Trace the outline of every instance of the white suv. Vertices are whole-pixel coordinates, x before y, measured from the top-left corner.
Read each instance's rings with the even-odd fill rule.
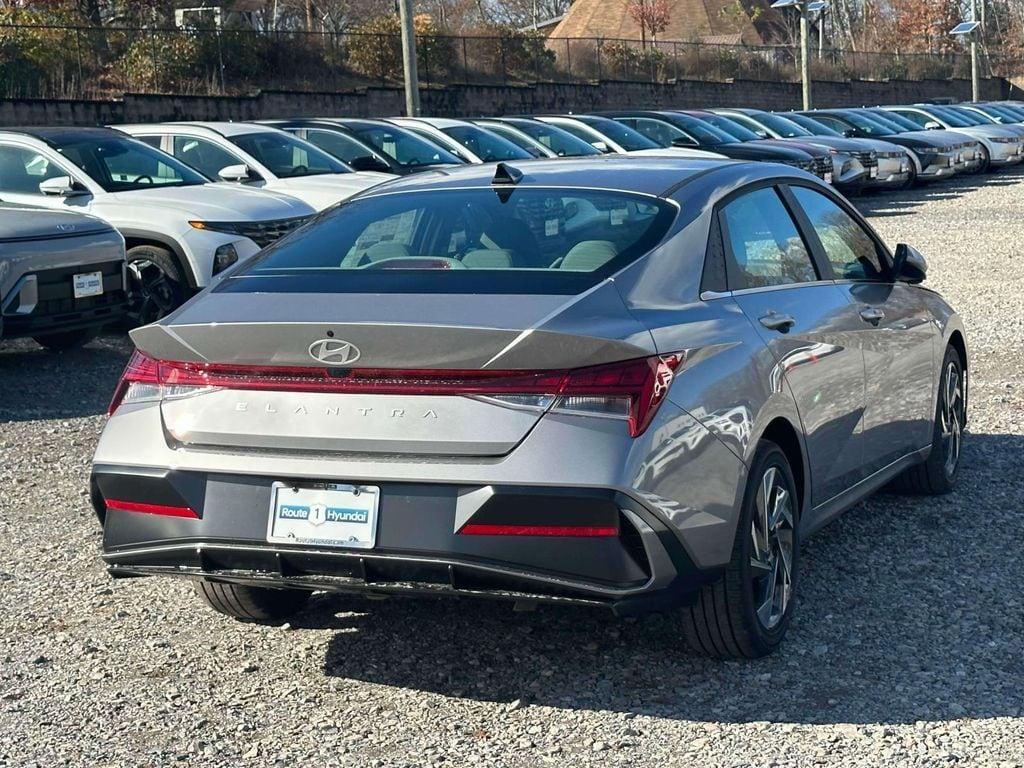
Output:
[[[310,205],[287,195],[210,183],[208,179],[171,157],[118,131],[102,128],[53,127],[0,130],[0,201],[93,214],[117,228],[126,241],[131,323],[140,324],[160,318],[210,282],[213,276],[241,259],[245,259],[315,214]]]
[[[323,210],[367,188],[396,177],[391,174],[370,171],[356,172],[341,161],[312,144],[282,130],[262,124],[221,122],[197,122],[115,126],[120,129],[170,154],[210,178],[286,193],[303,200],[318,210]]]

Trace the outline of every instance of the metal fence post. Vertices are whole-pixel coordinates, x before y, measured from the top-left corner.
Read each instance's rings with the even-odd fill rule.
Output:
[[[156,90],[159,86],[159,71],[157,62],[156,43],[156,35],[155,30],[150,29],[150,49],[151,55],[152,87]]]
[[[602,68],[601,55],[603,44],[602,38],[597,38],[596,45],[596,54],[597,76],[597,82],[600,83],[602,79]]]
[[[505,44],[505,37],[499,38],[502,81],[503,85],[507,85],[507,68]]]
[[[566,47],[566,71],[569,79],[572,80],[572,65],[571,60],[570,39],[565,37]]]
[[[81,28],[76,25],[75,30],[77,67],[78,75],[78,82],[76,90],[77,95],[81,98],[84,94],[84,82],[81,47]]]
[[[467,40],[466,36],[462,36],[462,45],[463,67],[463,80],[465,84],[469,85],[468,57],[467,50]]]

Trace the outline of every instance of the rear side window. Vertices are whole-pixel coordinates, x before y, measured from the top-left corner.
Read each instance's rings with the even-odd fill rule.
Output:
[[[646,253],[664,237],[677,209],[665,201],[627,193],[583,190],[485,188],[481,189],[421,191],[357,199],[332,210],[260,254],[234,273],[223,290],[247,290],[245,278],[262,278],[251,282],[251,290],[283,290],[303,292],[578,293]]]
[[[730,288],[737,289],[776,286],[816,281],[818,277],[808,250],[790,214],[773,188],[763,188],[744,195],[730,202],[721,209],[720,216],[739,281],[730,280]]]
[[[885,280],[885,273],[876,243],[860,224],[837,204],[822,194],[804,187],[791,187],[792,192],[805,212],[821,243],[837,279],[862,280]]]

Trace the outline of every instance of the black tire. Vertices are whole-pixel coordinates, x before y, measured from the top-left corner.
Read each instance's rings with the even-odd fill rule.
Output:
[[[186,289],[180,266],[175,256],[168,249],[153,245],[139,245],[129,249],[126,254],[129,295],[129,303],[127,323],[132,328],[154,322],[177,308],[186,299]]]
[[[940,495],[950,493],[954,488],[959,474],[963,429],[966,422],[966,405],[963,362],[958,351],[950,345],[946,350],[942,364],[933,430],[933,438],[928,460],[909,468],[895,478],[887,487],[891,492],[914,495]],[[944,387],[949,386],[949,376],[954,376],[957,391],[952,411],[947,411],[948,405],[945,398],[949,396]],[[950,450],[956,450],[951,460]],[[947,434],[947,425],[951,427]]]
[[[695,604],[682,609],[683,634],[692,649],[702,654],[721,659],[752,659],[770,654],[783,640],[792,616],[799,561],[799,538],[797,533],[800,505],[792,472],[786,455],[775,443],[763,441],[756,452],[748,479],[731,560],[722,579],[701,588]],[[754,518],[763,519],[758,509],[763,493],[762,484],[773,469],[772,485],[785,491],[790,502],[788,531],[790,551],[788,589],[780,606],[765,600],[766,579],[772,579],[777,586],[778,571],[766,566],[755,567],[754,561],[767,562],[757,554],[759,545],[755,544],[757,524]],[[758,607],[770,606],[767,616],[759,615]],[[778,568],[785,568],[784,559],[779,552]],[[768,499],[780,498],[769,491]]]
[[[308,601],[312,593],[306,590],[288,589],[276,589],[203,581],[195,581],[196,592],[207,605],[222,614],[241,620],[251,622],[278,622],[300,611]]]
[[[978,169],[973,173],[978,174],[984,174],[990,172],[991,168],[991,157],[989,152],[983,144],[980,148],[982,155],[982,162]]]
[[[96,328],[82,329],[41,335],[32,337],[38,344],[51,351],[58,352],[70,350],[83,346],[96,337],[100,331]]]
[[[918,174],[913,159],[911,159],[907,181],[903,185],[902,189],[910,189],[918,185]]]

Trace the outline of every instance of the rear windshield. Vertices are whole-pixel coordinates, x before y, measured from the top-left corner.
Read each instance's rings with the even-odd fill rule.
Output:
[[[676,207],[662,200],[628,193],[572,189],[517,189],[499,188],[422,191],[360,198],[329,211],[244,264],[217,288],[226,291],[431,293],[580,293],[647,252],[662,239],[675,215]]]
[[[282,178],[329,174],[348,173],[351,169],[319,148],[283,131],[267,131],[257,133],[229,136],[229,140],[254,158],[278,177]]]

